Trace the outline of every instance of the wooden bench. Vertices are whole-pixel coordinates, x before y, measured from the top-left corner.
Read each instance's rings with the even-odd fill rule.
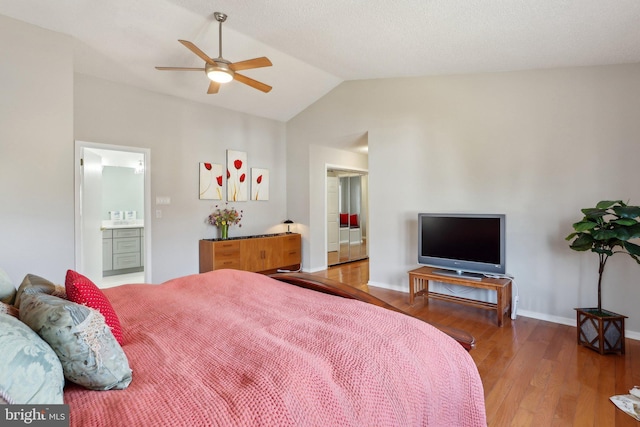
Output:
[[[499,327],[503,326],[503,320],[504,316],[511,317],[512,284],[510,279],[483,278],[480,280],[474,280],[462,277],[453,277],[441,275],[434,272],[434,268],[424,266],[409,272],[409,302],[413,306],[415,296],[424,295],[426,304],[430,298],[454,302],[475,307],[496,311],[497,315],[497,323]],[[440,293],[429,291],[429,281],[434,281],[469,287],[481,289],[488,289],[497,292],[497,302],[493,303]]]

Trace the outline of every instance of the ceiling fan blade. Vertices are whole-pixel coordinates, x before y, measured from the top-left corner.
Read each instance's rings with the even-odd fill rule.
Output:
[[[206,69],[202,68],[201,68],[181,67],[154,67],[158,70],[180,71],[203,71]]]
[[[177,40],[183,45],[206,62],[212,65],[216,65],[215,61],[211,58],[208,56],[201,50],[191,42],[184,40]]]
[[[272,87],[260,82],[240,74],[236,73],[235,72],[234,79],[236,80],[247,85],[264,92],[267,93],[267,92],[271,91]]]
[[[237,71],[256,68],[272,66],[271,62],[268,58],[264,57],[259,57],[261,58],[256,58],[248,60],[238,62],[230,64],[229,66],[233,71]]]
[[[208,94],[214,94],[218,93],[220,87],[220,83],[213,81],[211,81],[208,88],[207,93]]]

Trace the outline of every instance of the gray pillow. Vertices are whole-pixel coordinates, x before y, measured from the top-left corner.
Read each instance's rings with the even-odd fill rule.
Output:
[[[28,294],[41,293],[52,294],[56,290],[56,285],[48,280],[33,274],[27,274],[23,280],[17,291],[15,299],[14,306],[19,309],[23,294]]]
[[[16,294],[16,290],[11,280],[6,272],[0,267],[0,301],[9,304],[13,304]]]
[[[84,387],[95,390],[124,389],[129,385],[132,379],[127,357],[106,324],[103,316],[96,310],[47,294],[38,293],[34,294],[23,294],[19,313],[20,319],[41,336],[54,350],[61,362],[65,378]]]
[[[0,373],[0,399],[10,404],[62,404],[64,381],[62,367],[58,358],[50,346],[26,325],[16,318],[0,312]]]

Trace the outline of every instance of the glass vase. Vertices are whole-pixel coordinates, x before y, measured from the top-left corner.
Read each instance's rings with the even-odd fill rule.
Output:
[[[227,239],[228,237],[228,231],[229,225],[227,224],[225,224],[220,226],[221,235],[221,239]]]

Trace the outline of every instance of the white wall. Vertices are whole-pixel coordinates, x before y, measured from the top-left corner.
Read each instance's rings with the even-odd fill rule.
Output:
[[[229,203],[243,212],[242,227],[231,227],[230,237],[285,231],[286,208],[285,127],[283,123],[179,99],[83,75],[75,74],[75,138],[83,141],[148,148],[151,152],[150,157],[152,216],[152,280],[157,283],[179,276],[198,272],[198,239],[219,237],[217,229],[204,223],[205,218],[220,201],[198,200],[199,162],[219,163],[226,167],[226,149],[246,151],[248,167],[268,168],[270,181],[270,200]],[[155,205],[156,197],[168,197],[172,200],[170,205]],[[162,218],[155,218],[156,209],[162,210]]]
[[[203,223],[217,202],[198,200],[198,163],[204,161],[226,164],[226,149],[247,151],[249,166],[270,169],[270,201],[234,203],[234,207],[245,210],[241,228],[231,228],[230,235],[234,236],[285,231],[286,207],[285,127],[283,123],[169,97],[73,73],[73,39],[1,16],[0,18],[0,69],[0,264],[17,286],[27,272],[37,274],[57,283],[64,283],[66,270],[74,267],[74,140],[146,148],[150,149],[152,206],[155,210],[155,196],[170,196],[172,205],[162,206],[163,218],[152,220],[152,278],[157,283],[182,275],[198,273],[198,239],[217,237],[216,229]]]
[[[14,283],[19,284],[27,272],[63,282],[66,269],[74,266],[74,250],[73,139],[73,98],[72,41],[68,37],[0,16],[0,131],[0,267],[5,269]]]
[[[346,135],[369,132],[369,180],[370,284],[408,290],[407,271],[417,266],[417,213],[421,211],[450,212],[495,212],[507,214],[507,270],[517,278],[521,313],[563,322],[575,321],[574,307],[596,305],[597,255],[572,252],[563,238],[572,231],[571,224],[581,218],[580,210],[604,199],[624,199],[640,205],[640,188],[634,174],[640,154],[640,64],[522,72],[345,82],[287,124],[288,152],[313,152],[318,141],[335,141]],[[612,257],[604,277],[603,302],[605,308],[632,316],[626,321],[629,331],[640,331],[640,316],[634,316],[640,296],[640,267],[627,256]],[[315,254],[323,244],[320,234],[311,232],[308,251]],[[304,166],[289,165],[289,182],[304,172]],[[317,187],[320,176],[310,167],[310,188]],[[297,219],[313,225],[313,207],[307,217]]]
[[[292,230],[302,234],[302,269],[307,272],[312,272],[327,269],[327,251],[326,240],[327,232],[326,209],[326,174],[328,166],[340,169],[366,171],[368,163],[366,155],[315,144],[310,145],[294,143],[287,146],[287,186],[288,202],[287,209],[290,219],[296,223]],[[333,142],[328,139],[315,141],[311,138],[303,138],[304,142],[313,141],[319,144]]]

